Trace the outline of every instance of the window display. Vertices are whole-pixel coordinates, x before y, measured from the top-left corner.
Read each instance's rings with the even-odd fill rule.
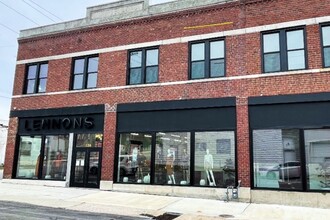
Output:
[[[42,179],[63,180],[67,179],[66,178],[67,162],[69,143],[69,135],[61,135],[57,136],[46,136],[45,141],[43,168]]]
[[[254,169],[254,187],[270,188],[293,189],[302,189],[302,181],[300,157],[300,150],[299,129],[276,129],[272,130],[253,130],[253,147]]]
[[[152,137],[150,134],[134,133],[127,134],[121,134],[120,138],[118,167],[117,182],[142,183],[150,183],[150,176],[151,148]]]
[[[40,157],[40,153],[42,140],[41,136],[21,136],[20,138],[19,153],[17,167],[16,177],[19,178],[24,178],[37,179],[38,177],[39,169]]]
[[[235,137],[234,132],[229,131],[227,132],[195,132],[195,168],[194,172],[195,178],[195,185],[202,186],[218,186],[222,187],[233,186],[235,185]]]
[[[181,185],[185,185],[190,184],[190,133],[166,133],[160,132],[156,134],[156,148],[155,171],[155,183],[158,184]]]

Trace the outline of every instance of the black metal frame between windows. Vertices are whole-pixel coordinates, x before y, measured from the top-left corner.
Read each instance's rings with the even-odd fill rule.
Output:
[[[289,71],[302,70],[300,69],[289,70],[288,65],[288,52],[302,50],[304,50],[305,67],[301,69],[308,69],[307,49],[306,37],[306,33],[305,26],[300,26],[298,27],[282,29],[264,32],[261,33],[261,38],[260,36],[261,42],[261,58],[262,64],[261,62],[262,68],[262,72],[265,73],[276,72]],[[298,49],[288,50],[287,45],[287,40],[286,33],[292,31],[298,31],[296,30],[301,30],[303,31],[304,43],[304,48],[300,49]],[[269,34],[273,34],[278,32],[279,36],[279,48],[280,50],[276,52],[272,51],[273,52],[264,52],[264,43],[263,36]],[[275,53],[279,53],[280,55],[280,70],[278,71],[272,71],[266,72],[265,69],[265,61],[264,56],[268,54],[273,54]]]
[[[216,39],[201,40],[197,41],[189,42],[189,59],[188,72],[189,80],[195,80],[208,78],[212,78],[225,77],[226,75],[226,45],[225,38],[214,38]],[[205,74],[204,77],[200,78],[192,78],[192,63],[201,61],[203,60],[194,61],[193,62],[191,58],[192,52],[192,45],[197,44],[201,44],[199,43],[204,43],[205,47],[204,48],[204,59],[203,61],[205,62],[204,71]],[[210,45],[212,42],[216,42],[217,41],[223,41],[224,43],[224,57],[222,58],[211,59],[210,57],[211,55],[210,49]],[[218,76],[212,77],[211,74],[211,61],[214,60],[223,60],[224,64],[224,75],[222,76]]]
[[[48,69],[47,72],[47,77],[40,77],[40,69],[41,65],[45,65],[46,63],[48,66],[48,62],[42,62],[38,63],[32,63],[27,65],[26,68],[24,88],[23,94],[27,94],[42,93],[46,93],[44,92],[40,92],[39,90],[40,80],[43,79],[47,79],[48,77]],[[35,78],[33,78],[35,81],[33,92],[29,93],[28,92],[28,84],[29,80],[33,80],[32,79],[28,79],[29,66],[30,67],[32,66],[37,66],[36,73],[36,74]],[[46,85],[45,89],[45,91],[47,87]],[[46,84],[47,86],[47,83]]]
[[[72,71],[71,78],[71,84],[70,86],[71,90],[76,90],[89,89],[96,88],[97,86],[97,85],[94,87],[88,87],[88,75],[91,74],[98,74],[98,70],[97,72],[88,72],[89,60],[92,58],[97,58],[100,56],[96,55],[91,55],[89,56],[77,57],[73,58],[72,62],[72,66],[71,73]],[[84,61],[83,73],[74,74],[76,73],[74,71],[75,67],[75,62],[76,60],[80,60],[83,59]],[[74,84],[75,76],[77,75],[82,75],[83,77],[82,87],[80,88],[74,88]]]
[[[326,66],[325,63],[325,57],[324,50],[325,48],[329,48],[330,50],[330,45],[326,46],[324,46],[323,32],[323,28],[326,27],[330,27],[330,23],[324,23],[326,24],[321,24],[320,27],[320,34],[321,44],[322,52],[321,50],[322,56],[322,66],[325,68],[330,67],[330,65]]]
[[[156,47],[151,47],[139,49],[129,50],[127,54],[127,71],[126,84],[129,85],[149,84],[153,83],[157,83],[159,80],[159,62],[160,58],[159,53],[159,48],[158,46]],[[147,59],[146,52],[150,50],[158,50],[158,64],[156,65],[147,66],[146,61],[147,63]],[[131,68],[131,64],[130,60],[131,53],[135,53],[133,52],[140,52],[142,53],[141,62],[141,67],[135,67]],[[152,67],[158,67],[157,78],[156,82],[148,82],[146,81],[147,67],[149,68]],[[141,68],[141,81],[138,83],[131,84],[130,81],[130,75],[131,69],[138,69]]]

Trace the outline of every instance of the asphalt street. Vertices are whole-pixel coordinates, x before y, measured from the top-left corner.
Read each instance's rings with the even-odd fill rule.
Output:
[[[137,220],[142,219],[140,220],[151,219],[149,218],[140,216],[142,218],[116,215],[111,214],[95,213],[76,211],[66,209],[56,208],[52,208],[21,203],[14,202],[0,201],[0,220],[14,219],[35,220],[47,219],[52,220],[76,220],[81,219],[88,220],[92,220],[96,219],[101,220]]]

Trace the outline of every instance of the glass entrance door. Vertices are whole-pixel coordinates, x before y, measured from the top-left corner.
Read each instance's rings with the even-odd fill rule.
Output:
[[[71,181],[71,186],[95,188],[99,188],[100,177],[101,159],[101,148],[79,148],[74,151],[72,168]]]

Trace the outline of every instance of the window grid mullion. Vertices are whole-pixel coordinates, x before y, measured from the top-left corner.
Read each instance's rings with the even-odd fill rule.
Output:
[[[83,78],[83,85],[82,83],[83,88],[81,89],[86,89],[87,87],[88,79],[87,81],[88,73],[89,57],[87,57],[84,59],[84,63]]]
[[[40,80],[39,75],[40,77],[40,66],[42,65],[38,64],[37,65],[35,78],[34,93],[38,93],[39,92],[38,89],[39,91],[38,87],[39,89]]]
[[[205,44],[205,61],[204,59],[205,65],[205,73],[204,78],[210,78],[210,61],[211,63],[210,56],[210,41],[207,41],[203,44]]]
[[[283,71],[288,70],[288,57],[287,44],[286,33],[288,33],[284,30],[282,30],[279,32],[280,48],[280,70]]]
[[[142,51],[142,55],[141,60],[142,58],[141,67],[141,84],[145,84],[146,82],[146,51],[148,50],[144,49]]]

